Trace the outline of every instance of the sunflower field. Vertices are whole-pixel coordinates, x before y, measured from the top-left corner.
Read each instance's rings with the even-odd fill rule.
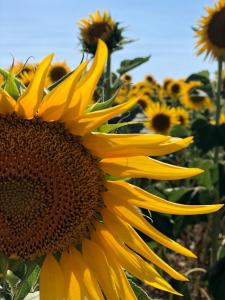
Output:
[[[217,0],[214,5],[202,11],[203,16],[193,27],[197,54],[211,60],[217,67],[215,75],[204,69],[182,78],[173,78],[170,74],[159,83],[153,74],[143,74],[142,80],[134,81],[133,73],[140,65],[149,64],[154,59],[151,55],[122,60],[116,71],[113,66],[115,52],[123,50],[136,40],[127,38],[127,29],[107,11],[96,10],[78,22],[80,51],[82,58],[79,65],[73,70],[66,60],[53,62],[53,54],[48,54],[37,62],[14,60],[7,68],[0,67],[0,300],[180,300],[225,300],[225,162],[224,158],[225,138],[225,0]]]

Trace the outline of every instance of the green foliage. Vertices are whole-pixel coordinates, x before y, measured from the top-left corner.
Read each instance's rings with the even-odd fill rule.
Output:
[[[145,292],[143,288],[138,285],[132,280],[130,278],[129,282],[131,285],[138,300],[153,300],[153,299],[149,297],[147,293]]]
[[[188,137],[190,134],[186,128],[184,126],[180,125],[174,125],[170,131],[170,135],[174,137],[178,137],[183,138]]]
[[[209,271],[208,273],[209,285],[209,290],[212,295],[213,295],[214,299],[215,300],[224,300],[225,290],[225,257],[224,257],[218,261]]]
[[[130,59],[124,60],[120,63],[120,68],[116,71],[121,75],[122,75],[141,65],[149,60],[151,56],[147,56],[145,57],[139,57],[134,59]]]
[[[99,132],[106,133],[110,133],[114,132],[118,129],[122,127],[133,125],[140,124],[139,122],[121,122],[123,123],[111,124],[106,124],[102,125],[99,129]]]

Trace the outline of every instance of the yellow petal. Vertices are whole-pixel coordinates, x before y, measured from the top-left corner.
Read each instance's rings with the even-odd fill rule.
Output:
[[[159,243],[160,243],[168,248],[173,250],[179,253],[189,257],[196,257],[192,252],[184,247],[163,234],[152,226],[151,224],[146,221],[142,215],[133,207],[124,201],[118,200],[113,196],[108,193],[104,194],[104,202],[108,209],[118,216],[123,220],[144,233]]]
[[[109,180],[106,184],[106,187],[109,191],[105,193],[109,193],[115,197],[119,200],[121,199],[132,205],[143,208],[162,213],[178,215],[193,215],[210,213],[215,212],[223,207],[223,204],[205,205],[187,205],[179,204],[167,201],[159,197],[149,193],[136,186],[130,184],[124,181],[115,181],[111,182]]]
[[[120,264],[115,257],[114,253],[111,251],[109,247],[107,249],[107,246],[104,250],[105,253],[109,264],[113,280],[115,282],[116,288],[121,299],[122,300],[137,300],[133,290],[130,285],[125,274],[124,273]],[[97,244],[101,245],[102,243],[102,239],[98,237],[96,233],[95,234],[94,232],[93,237]]]
[[[90,113],[87,114],[74,121],[68,122],[67,121],[68,127],[71,133],[82,136],[88,133],[89,133],[110,119],[126,111],[136,104],[137,100],[138,99],[132,99],[123,104],[102,110]]]
[[[63,300],[64,298],[64,280],[62,272],[58,263],[54,257],[50,254],[48,255],[47,255],[41,268],[40,277],[40,300]]]
[[[0,113],[3,114],[11,114],[13,113],[15,108],[16,102],[7,92],[0,88]]]
[[[114,255],[124,268],[130,273],[141,280],[145,283],[159,289],[172,293],[179,295],[170,285],[170,284],[166,282],[152,266],[146,262],[139,256],[133,252],[127,247],[121,243],[120,244],[111,233],[109,229],[104,226],[99,224],[96,229],[97,233],[105,246],[105,247],[110,248]]]
[[[90,150],[93,154],[97,156],[106,158],[110,157],[133,156],[139,155],[148,156],[152,149],[155,145],[155,148],[159,148],[159,144],[166,141],[170,138],[162,135],[154,134],[156,135],[150,134],[112,134],[92,133],[94,134],[89,134],[83,137],[82,142],[83,145]]]
[[[104,252],[99,245],[98,245],[92,241],[86,240],[83,243],[83,255],[85,260],[88,264],[91,269],[95,272],[96,276],[96,277],[102,288],[108,300],[114,300],[119,299],[110,272],[110,268],[106,257]]]
[[[177,280],[185,281],[189,280],[187,278],[175,270],[166,263],[156,254],[152,251],[150,247],[146,244],[132,227],[127,223],[123,221],[117,216],[113,214],[106,208],[102,212],[103,220],[104,218],[104,223],[112,232],[116,237],[122,241],[133,250],[140,255],[159,267],[166,272],[172,277]]]
[[[44,86],[48,70],[49,70],[50,64],[53,57],[53,54],[51,54],[46,57],[38,66],[33,79],[26,90],[25,91],[20,97],[17,102],[16,109],[16,113],[21,117],[29,119],[33,118],[37,111],[39,105],[42,99],[43,95]]]
[[[82,287],[82,283],[74,272],[73,267],[72,269],[73,263],[71,260],[71,257],[67,251],[63,251],[60,261],[60,265],[62,270],[65,281],[65,294],[64,298],[67,300],[82,300],[84,299],[83,292],[84,288]]]
[[[177,138],[171,138],[167,141],[162,143],[157,146],[151,148],[149,152],[148,156],[160,156],[170,154],[185,148],[189,146],[193,141],[193,137],[188,137],[183,139]]]
[[[59,120],[62,115],[63,115],[64,111],[68,106],[71,100],[75,90],[76,86],[79,81],[82,74],[86,67],[88,62],[84,62],[67,78],[60,84],[53,89],[50,93],[45,96],[38,110],[38,114],[42,119],[46,121]]]
[[[147,157],[136,156],[134,157],[126,157],[112,158],[108,158],[101,160],[100,165],[104,172],[116,177],[120,178],[129,177],[140,178],[144,177],[153,179],[168,180],[173,180],[182,179],[194,176],[199,174],[203,172],[202,170],[195,168],[185,168],[172,165],[161,162]]]
[[[100,300],[104,300],[104,298],[101,291],[95,276],[92,271],[87,265],[84,260],[81,254],[76,249],[71,247],[69,255],[71,256],[71,260],[73,263],[73,269],[75,273],[77,273],[81,281],[85,287],[85,293],[87,293],[88,298],[93,299]]]
[[[103,41],[99,40],[98,45],[93,63],[90,69],[87,73],[79,83],[67,110],[62,117],[64,121],[75,119],[83,113],[86,108],[90,103],[95,89],[104,69],[105,63],[107,59],[108,54],[108,50],[106,45]]]

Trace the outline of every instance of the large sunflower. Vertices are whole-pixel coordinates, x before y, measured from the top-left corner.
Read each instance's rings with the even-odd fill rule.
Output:
[[[179,122],[176,117],[175,109],[165,105],[161,105],[160,103],[153,103],[150,108],[146,111],[146,115],[148,116],[149,120],[145,122],[145,126],[154,132],[162,134],[168,134],[169,131],[173,125],[178,124],[179,124]]]
[[[199,54],[206,52],[206,56],[210,55],[215,58],[220,58],[225,59],[225,0],[220,0],[212,7],[206,7],[208,15],[201,18],[199,27],[196,33],[196,37],[198,38],[197,47],[199,48],[198,53]]]
[[[214,212],[222,205],[202,206],[184,206],[166,201],[130,184],[122,179],[126,177],[145,177],[155,179],[172,180],[185,178],[202,173],[199,169],[185,168],[169,165],[148,157],[162,155],[184,148],[191,142],[191,138],[183,139],[174,139],[167,136],[143,134],[101,134],[93,131],[106,121],[116,115],[124,112],[136,103],[135,99],[114,107],[86,114],[85,110],[91,101],[94,90],[103,70],[108,48],[100,40],[93,64],[85,76],[81,76],[88,63],[83,63],[64,81],[43,97],[45,80],[52,59],[52,55],[46,57],[39,65],[32,82],[17,102],[0,88],[0,124],[1,128],[0,199],[0,250],[7,256],[34,262],[43,258],[40,276],[40,300],[59,300],[100,299],[119,300],[136,299],[124,272],[126,270],[149,285],[179,295],[161,276],[149,262],[153,263],[176,279],[186,281],[186,277],[174,270],[153,252],[138,235],[135,229],[142,231],[156,241],[169,248],[189,257],[196,257],[193,253],[161,233],[146,221],[137,208],[140,207],[167,214],[198,214]],[[118,179],[114,181],[107,180],[108,173]]]
[[[119,23],[114,21],[108,12],[106,10],[101,14],[98,9],[94,14],[89,14],[89,18],[85,18],[79,21],[78,23],[80,30],[80,34],[81,38],[80,39],[83,46],[84,51],[94,54],[96,50],[98,39],[102,39],[107,45],[110,51],[111,52],[120,49],[124,42],[123,31],[124,29],[119,27]]]

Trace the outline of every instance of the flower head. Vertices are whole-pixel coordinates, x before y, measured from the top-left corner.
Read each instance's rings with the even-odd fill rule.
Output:
[[[70,67],[68,65],[65,61],[61,62],[56,62],[51,65],[49,69],[47,80],[47,81],[46,85],[49,86],[53,84],[64,77],[67,74],[71,71]]]
[[[162,234],[139,213],[138,207],[168,214],[197,214],[213,212],[219,209],[221,205],[190,206],[171,203],[124,181],[124,177],[147,178],[169,180],[181,179],[200,174],[201,170],[194,168],[183,168],[161,162],[149,157],[168,154],[188,146],[192,142],[192,138],[180,139],[160,135],[144,134],[105,134],[96,132],[96,128],[111,118],[126,111],[136,103],[137,99],[131,99],[123,104],[93,112],[85,111],[90,103],[97,83],[102,73],[107,55],[107,48],[103,42],[99,41],[94,62],[86,73],[87,62],[83,63],[64,80],[48,93],[44,93],[44,86],[51,61],[52,55],[47,56],[39,65],[33,79],[28,87],[16,102],[5,90],[0,89],[0,129],[1,134],[0,177],[0,251],[9,257],[13,256],[26,261],[43,258],[40,275],[40,299],[50,300],[79,299],[136,299],[124,272],[124,269],[147,284],[159,289],[179,295],[162,277],[151,264],[156,265],[176,279],[185,281],[186,277],[176,271],[154,253],[139,236],[135,229],[143,232],[159,243],[186,256],[196,257],[191,251]],[[118,180],[113,181],[107,180],[109,174]]]
[[[225,59],[225,0],[220,0],[212,7],[206,7],[207,15],[203,17],[200,21],[199,27],[197,29],[196,36],[198,39],[197,46],[199,49],[198,54],[206,53],[206,56],[210,55],[214,58],[220,59]]]
[[[83,19],[78,22],[80,29],[80,34],[81,38],[80,38],[84,51],[94,54],[96,50],[98,39],[100,39],[104,41],[108,47],[109,51],[112,52],[117,50],[121,48],[121,47],[124,42],[123,32],[123,28],[119,28],[119,23],[114,21],[108,12],[106,10],[101,14],[98,9],[94,14],[90,14],[88,18]]]

